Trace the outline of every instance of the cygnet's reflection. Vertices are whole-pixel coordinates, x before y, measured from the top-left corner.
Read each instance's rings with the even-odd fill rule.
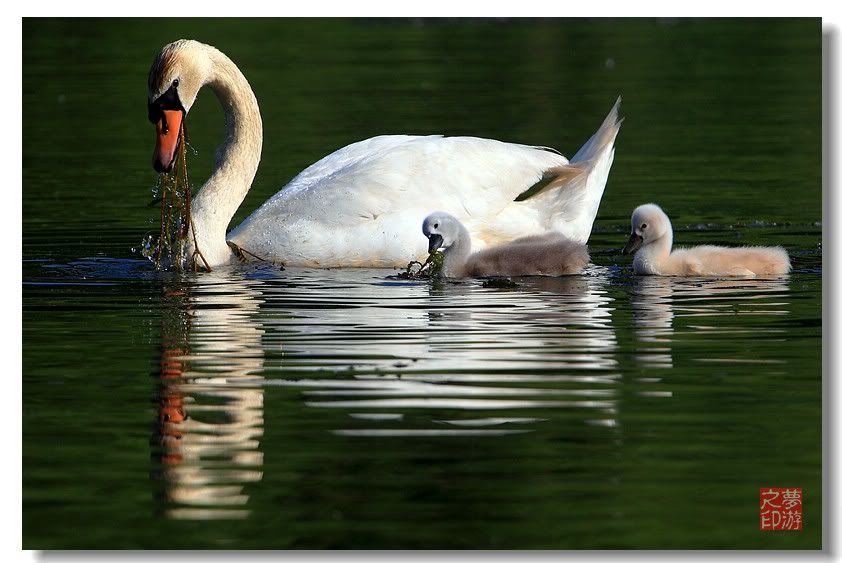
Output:
[[[651,276],[636,277],[631,293],[631,303],[635,332],[640,345],[636,348],[635,359],[641,366],[648,368],[673,368],[671,345],[674,315],[672,304],[674,278]]]
[[[728,327],[711,319],[710,323],[703,322],[701,318],[744,315],[787,315],[786,303],[778,299],[789,291],[787,277],[771,279],[747,279],[741,278],[719,279],[691,278],[656,276],[636,276],[631,291],[631,304],[637,344],[634,357],[642,368],[673,368],[673,346],[676,318],[683,318],[683,328],[688,331],[708,332],[713,331],[720,335],[737,332],[752,331],[769,332],[774,329],[753,327],[749,329],[740,327]],[[709,358],[696,358],[706,362]]]
[[[160,464],[154,476],[161,481],[162,510],[168,517],[182,519],[222,519],[243,518],[249,514],[246,484],[262,479],[263,455],[259,449],[263,428],[263,352],[261,344],[262,330],[254,318],[261,302],[260,292],[252,288],[248,281],[236,275],[211,273],[198,277],[193,285],[175,284],[165,291],[162,325],[162,343],[159,397],[159,419],[154,439]]]

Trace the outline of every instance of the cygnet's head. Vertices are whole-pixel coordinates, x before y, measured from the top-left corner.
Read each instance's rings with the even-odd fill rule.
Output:
[[[432,213],[425,218],[422,225],[422,232],[429,240],[428,251],[430,255],[440,249],[445,250],[451,246],[458,240],[461,230],[459,221],[453,216],[445,212],[438,211]]]
[[[659,239],[672,229],[669,219],[662,209],[657,205],[653,203],[649,203],[637,207],[633,212],[631,218],[631,233],[628,241],[623,250],[623,254],[631,254],[637,250],[642,246]]]

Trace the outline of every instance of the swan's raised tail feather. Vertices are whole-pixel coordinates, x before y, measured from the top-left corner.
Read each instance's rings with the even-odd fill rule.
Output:
[[[619,108],[622,98],[619,96],[616,102],[598,130],[579,150],[570,160],[571,164],[586,162],[598,157],[606,147],[612,147],[618,133],[623,120],[619,118]]]
[[[588,237],[576,237],[574,233],[590,233],[602,197],[614,156],[614,143],[623,120],[619,118],[618,111],[621,100],[619,96],[613,107],[598,130],[588,140],[573,157],[568,165],[549,169],[544,174],[543,180],[519,196],[518,201],[529,200],[524,203],[538,210],[547,229],[564,233],[581,242],[586,242]]]

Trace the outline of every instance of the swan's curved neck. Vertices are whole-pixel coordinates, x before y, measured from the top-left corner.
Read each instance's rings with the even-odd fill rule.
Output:
[[[253,181],[259,164],[262,147],[262,122],[256,98],[249,84],[241,72],[229,58],[215,49],[209,49],[208,55],[212,62],[212,71],[205,83],[213,90],[222,105],[225,118],[225,140],[217,150],[215,167],[210,177],[197,194],[192,204],[191,213],[198,249],[211,266],[229,262],[233,256],[225,241],[226,230],[234,214],[244,199]]]

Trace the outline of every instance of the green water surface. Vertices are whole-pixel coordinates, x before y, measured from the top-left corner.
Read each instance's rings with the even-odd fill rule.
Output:
[[[689,548],[816,549],[822,546],[821,328],[822,324],[821,25],[818,19],[407,20],[23,19],[23,547],[29,549],[172,548],[633,549]],[[555,147],[570,157],[593,132],[620,94],[625,118],[609,180],[589,244],[594,264],[580,277],[518,279],[514,289],[483,287],[481,279],[441,284],[390,279],[384,270],[309,270],[246,266],[187,276],[156,272],[137,251],[144,236],[157,230],[152,163],[153,128],[146,118],[146,73],[160,46],[183,36],[213,44],[231,57],[250,81],[260,104],[265,136],[261,167],[234,225],[310,163],[351,142],[383,133],[471,135]],[[794,262],[791,276],[770,280],[662,279],[631,276],[629,258],[620,254],[633,207],[652,200],[671,215],[678,244],[784,245]],[[197,185],[208,176],[223,129],[221,109],[211,92],[202,92],[189,117],[191,178]],[[801,487],[804,492],[804,530],[796,533],[759,531],[759,487]]]

